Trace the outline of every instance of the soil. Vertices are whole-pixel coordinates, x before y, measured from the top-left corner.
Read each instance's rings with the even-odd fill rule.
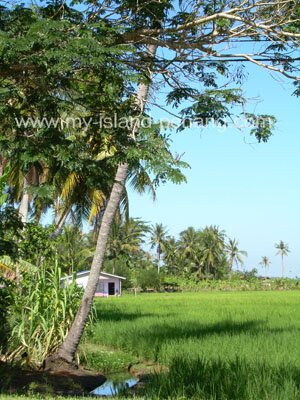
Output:
[[[71,396],[86,396],[93,390],[103,384],[106,380],[105,376],[94,371],[87,370],[82,368],[61,370],[59,372],[49,371],[39,371],[12,365],[0,361],[0,393],[15,394],[51,394]],[[167,369],[154,363],[144,361],[139,363],[131,364],[128,367],[128,372],[134,377],[138,378],[139,382],[130,391],[138,395],[142,393],[145,386],[154,374],[167,371]]]
[[[15,366],[12,366],[5,363],[0,363],[0,391],[3,393],[15,393],[20,394],[27,393],[42,393],[77,396],[86,395],[95,388],[103,384],[106,380],[105,376],[88,370],[80,369],[72,371],[47,372],[30,370]]]

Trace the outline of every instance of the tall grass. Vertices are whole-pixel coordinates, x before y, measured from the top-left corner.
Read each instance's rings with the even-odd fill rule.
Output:
[[[232,361],[225,361],[220,358],[217,360],[209,360],[205,358],[186,359],[174,357],[169,368],[169,372],[157,375],[153,378],[147,389],[147,397],[157,397],[163,399],[175,398],[213,400],[217,399],[222,400],[268,400],[280,400],[299,399],[300,391],[300,369],[296,369],[288,363],[272,367],[268,364],[264,362],[251,362],[238,358]]]
[[[49,267],[43,265],[38,269],[22,274],[22,278],[19,285],[15,287],[11,294],[11,304],[9,308],[9,322],[12,329],[8,343],[6,359],[11,360],[22,357],[24,361],[34,367],[40,366],[46,357],[57,348],[64,338],[70,327],[77,311],[81,297],[82,292],[77,286],[75,281],[63,287],[61,284],[61,269],[56,265]]]
[[[140,358],[154,361],[168,367],[168,371],[155,376],[147,390],[148,396],[155,398],[236,399],[300,399],[300,322],[299,311],[300,291],[289,292],[262,292],[158,294],[142,295],[136,298],[130,296],[114,299],[100,299],[97,303],[98,320],[92,342],[115,347]]]

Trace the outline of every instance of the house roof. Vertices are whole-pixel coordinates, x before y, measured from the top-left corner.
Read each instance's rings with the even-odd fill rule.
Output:
[[[126,280],[126,278],[121,276],[116,275],[101,271],[100,273],[100,277],[102,275],[108,277],[117,278],[121,279]],[[85,275],[89,275],[90,271],[91,270],[84,270],[86,271],[81,271],[76,274],[76,277],[84,276]],[[73,277],[70,275],[67,277],[68,279]],[[61,279],[67,279],[65,277]]]

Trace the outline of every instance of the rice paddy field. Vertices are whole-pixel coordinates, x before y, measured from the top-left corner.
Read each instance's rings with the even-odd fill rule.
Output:
[[[107,362],[107,370],[110,365],[120,366],[124,363],[148,360],[162,366],[162,372],[155,374],[145,388],[144,398],[158,399],[241,400],[282,400],[300,399],[300,291],[274,291],[270,292],[215,292],[160,294],[143,294],[136,297],[128,295],[118,298],[98,299],[96,303],[97,315],[97,322],[85,345],[86,358],[92,366],[102,368],[109,354],[102,350],[103,346],[112,350],[110,358]]]

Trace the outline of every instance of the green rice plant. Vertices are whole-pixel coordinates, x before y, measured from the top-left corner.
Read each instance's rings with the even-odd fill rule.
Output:
[[[250,363],[239,358],[229,362],[224,361],[220,358],[216,360],[211,360],[203,358],[197,358],[193,360],[174,357],[168,371],[160,374],[156,374],[148,384],[146,390],[146,398],[173,399],[234,400],[267,400],[271,399],[282,400],[295,400],[300,398],[300,370],[289,364],[283,364],[276,367],[272,367],[266,363]]]
[[[13,299],[10,309],[10,324],[12,328],[9,343],[8,359],[14,359],[22,356],[23,360],[32,366],[37,367],[41,366],[46,356],[55,351],[65,337],[75,316],[81,298],[82,292],[76,284],[74,280],[64,287],[61,285],[61,270],[56,263],[53,267],[47,267],[43,265],[38,269],[28,272],[24,272],[20,283],[12,293]]]
[[[300,291],[241,291],[235,292],[210,291],[194,293],[175,293],[143,294],[136,297],[128,295],[117,298],[100,299],[96,300],[97,318],[93,336],[89,337],[86,346],[94,346],[94,352],[99,345],[121,350],[132,356],[132,359],[147,360],[162,366],[162,373],[156,375],[146,388],[145,396],[154,399],[196,399],[209,400],[229,399],[248,400],[252,399],[289,400],[299,399],[300,343],[300,322],[299,313]]]

